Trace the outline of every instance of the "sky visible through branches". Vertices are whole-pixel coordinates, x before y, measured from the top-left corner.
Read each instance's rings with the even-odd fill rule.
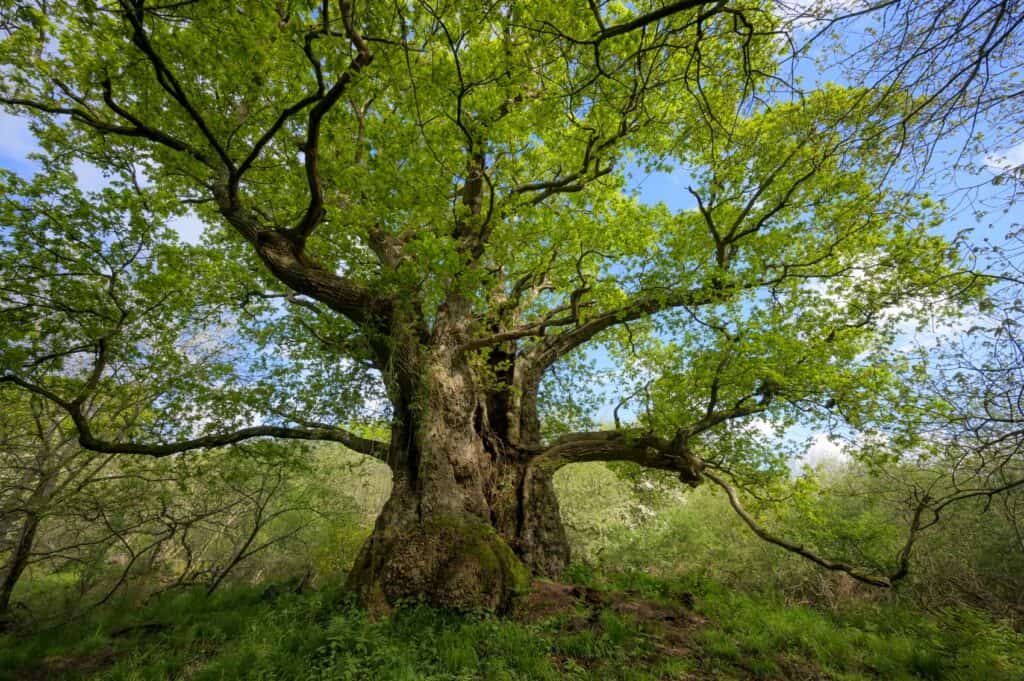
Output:
[[[966,245],[982,245],[987,240],[998,242],[1016,226],[1024,224],[1024,210],[1015,201],[1015,185],[992,181],[1008,168],[1024,165],[1024,138],[1015,139],[1012,144],[966,159],[968,167],[951,173],[948,161],[957,158],[968,141],[962,136],[937,141],[932,173],[927,173],[923,188],[936,198],[946,201],[949,209],[946,220],[938,230],[951,241],[965,230],[972,230],[967,237]],[[683,169],[668,171],[648,171],[635,164],[629,170],[631,190],[640,201],[651,204],[664,203],[671,211],[696,210],[696,203],[686,188],[694,182]],[[0,112],[0,166],[26,178],[38,170],[39,164],[28,157],[41,151],[25,119]],[[841,456],[839,447],[828,439],[827,434],[802,427],[794,427],[785,434],[786,446],[796,453],[803,451],[802,462],[813,463]],[[904,328],[896,343],[907,349],[933,344],[942,336],[960,333],[970,325],[970,319],[940,322],[927,329]],[[843,74],[834,68],[821,68],[815,57],[826,57],[820,49],[792,62],[791,68],[807,90],[828,80],[843,82]],[[171,225],[185,243],[198,243],[205,225],[193,214],[174,219]],[[796,0],[791,3],[796,43],[816,32],[818,24],[801,16],[812,3]],[[74,166],[81,188],[88,191],[102,189],[107,181],[98,169],[78,160]],[[606,398],[595,419],[599,423],[610,423],[613,418],[615,388],[609,384],[596,389]],[[842,45],[848,53],[855,52],[865,38],[855,22],[843,26]],[[613,375],[615,367],[606,352],[599,347],[590,353],[589,359],[602,374]],[[636,405],[626,404],[619,411],[619,417],[627,420],[636,413]],[[910,176],[897,174],[889,179],[896,183],[918,181]],[[755,421],[750,427],[770,429],[766,423]],[[987,133],[986,120],[975,133]]]

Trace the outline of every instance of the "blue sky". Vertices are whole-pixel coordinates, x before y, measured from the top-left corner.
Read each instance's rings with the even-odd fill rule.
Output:
[[[1006,160],[991,160],[991,167],[974,176],[961,178],[963,186],[981,185],[974,192],[973,199],[997,207],[981,222],[976,221],[970,204],[962,202],[962,192],[950,194],[951,203],[958,204],[940,230],[949,237],[965,227],[976,227],[975,240],[987,236],[997,240],[1015,224],[1024,224],[1024,209],[1011,200],[1012,187],[991,184],[999,163],[1024,164],[1024,142],[1006,150],[994,150],[992,156]],[[695,208],[693,197],[685,189],[692,182],[684,171],[646,173],[635,166],[632,170],[631,185],[642,201],[652,203],[661,202],[676,211]],[[25,119],[0,112],[0,167],[28,176],[38,170],[38,164],[26,157],[40,150]],[[840,448],[823,433],[797,427],[786,435],[790,442],[809,442],[802,460],[811,464],[840,457]],[[197,243],[203,229],[203,223],[192,214],[174,220],[171,225],[187,243]],[[85,163],[76,163],[75,168],[81,187],[86,190],[101,188],[106,182],[99,170]],[[903,342],[931,342],[940,335],[957,332],[958,325],[943,325],[919,334],[911,334]],[[614,400],[609,399],[597,416],[598,423],[611,422]],[[601,369],[614,369],[605,352],[598,348],[593,355]],[[766,423],[754,421],[751,426],[768,434],[769,428]],[[623,417],[628,418],[630,413],[624,410]]]
[[[28,157],[41,150],[29,127],[27,119],[0,111],[0,168],[12,171],[24,177],[32,176],[39,168],[39,164]],[[84,162],[74,162],[73,168],[78,178],[80,187],[85,190],[96,190],[105,186],[106,181],[99,169]],[[190,214],[174,219],[170,224],[187,243],[197,243],[203,229],[203,224],[194,214]]]
[[[1015,225],[1024,224],[1024,209],[1014,201],[1012,185],[995,185],[992,180],[1002,168],[1024,165],[1024,131],[1018,131],[1019,137],[1008,146],[1000,149],[991,149],[987,154],[973,160],[980,170],[974,175],[963,173],[929,189],[934,193],[946,197],[951,208],[949,217],[939,230],[949,237],[966,228],[974,228],[972,239],[980,240],[986,237],[997,241]],[[634,166],[630,183],[642,201],[650,203],[662,202],[675,211],[695,208],[693,199],[685,188],[692,182],[683,171],[647,173]],[[0,112],[0,166],[22,175],[30,175],[38,169],[38,164],[27,158],[39,149],[25,119]],[[835,455],[836,447],[825,439],[822,433],[803,431],[795,435],[813,442],[806,458],[812,462]],[[171,225],[187,243],[197,243],[204,225],[193,213],[173,220]],[[83,189],[99,189],[106,182],[97,168],[79,162],[74,168]],[[932,329],[924,334],[926,342],[929,334],[933,336],[956,332],[955,325]],[[962,146],[962,140],[954,138],[943,141],[944,149],[954,150]],[[609,403],[598,416],[598,421],[610,421],[612,407]],[[979,221],[974,214],[978,207],[988,207],[992,209]],[[609,365],[607,357],[600,350],[594,354],[599,363]],[[808,71],[803,74],[812,82],[819,82],[823,77]]]
[[[992,179],[1008,165],[1014,168],[1024,163],[1024,141],[1010,148],[992,151],[987,158],[975,159],[980,169],[976,174],[961,173],[956,183],[936,187],[934,193],[944,195],[950,207],[947,219],[937,230],[950,239],[963,229],[973,229],[971,240],[979,243],[986,238],[995,241],[1001,240],[1015,225],[1024,227],[1024,207],[1013,200],[1013,186],[993,184]],[[695,201],[686,188],[692,182],[684,171],[646,173],[635,167],[632,184],[643,201],[654,203],[661,202],[675,210],[696,209]],[[788,431],[785,437],[791,447],[806,449],[799,461],[811,465],[843,458],[840,446],[830,440],[826,433],[803,427],[794,427]],[[907,347],[918,345],[929,346],[944,336],[960,333],[971,325],[970,318],[958,322],[938,321],[920,331],[907,326],[896,342]],[[750,426],[771,438],[771,428],[766,422],[754,419]],[[593,356],[601,367],[610,369],[611,365],[603,351],[598,350]],[[606,404],[598,416],[600,421],[611,421],[613,404]],[[980,221],[976,216],[975,208],[985,205],[991,209]],[[946,140],[947,148],[960,144],[961,140]]]

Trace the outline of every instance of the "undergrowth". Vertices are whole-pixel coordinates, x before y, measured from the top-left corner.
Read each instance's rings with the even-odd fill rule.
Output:
[[[236,679],[310,680],[451,681],[482,679],[497,681],[558,679],[644,681],[659,679],[778,679],[1014,681],[1024,677],[1024,637],[977,612],[965,608],[928,615],[894,604],[864,606],[835,612],[786,605],[769,594],[742,594],[700,577],[662,582],[635,572],[601,577],[579,570],[571,575],[576,582],[615,598],[641,598],[663,603],[692,603],[698,625],[687,630],[684,647],[665,649],[657,628],[607,607],[580,602],[574,609],[532,623],[472,614],[454,615],[411,603],[389,617],[373,621],[338,589],[325,589],[300,595],[237,587],[208,598],[199,591],[168,594],[142,606],[123,600],[70,624],[29,633],[10,633],[0,637],[0,679],[82,679],[134,681],[189,679],[206,681]]]

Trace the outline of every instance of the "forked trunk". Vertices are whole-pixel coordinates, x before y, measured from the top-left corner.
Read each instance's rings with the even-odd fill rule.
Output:
[[[554,575],[567,565],[569,554],[550,474],[531,468],[523,448],[509,439],[508,419],[519,419],[503,409],[508,400],[481,390],[469,365],[456,356],[437,353],[420,365],[424,370],[393,392],[397,415],[392,431],[390,461],[394,476],[392,492],[355,564],[349,581],[370,608],[383,611],[401,601],[422,599],[435,605],[462,610],[481,609],[500,612],[509,608],[518,593],[527,588],[532,574]]]

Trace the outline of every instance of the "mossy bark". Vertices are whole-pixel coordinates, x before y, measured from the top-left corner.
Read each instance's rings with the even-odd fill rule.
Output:
[[[505,612],[512,608],[517,597],[527,590],[532,576],[505,541],[490,525],[471,515],[461,514],[434,517],[403,528],[378,528],[361,553],[351,576],[352,584],[372,612],[384,612],[399,603],[422,600],[433,605],[462,611],[477,610]]]

